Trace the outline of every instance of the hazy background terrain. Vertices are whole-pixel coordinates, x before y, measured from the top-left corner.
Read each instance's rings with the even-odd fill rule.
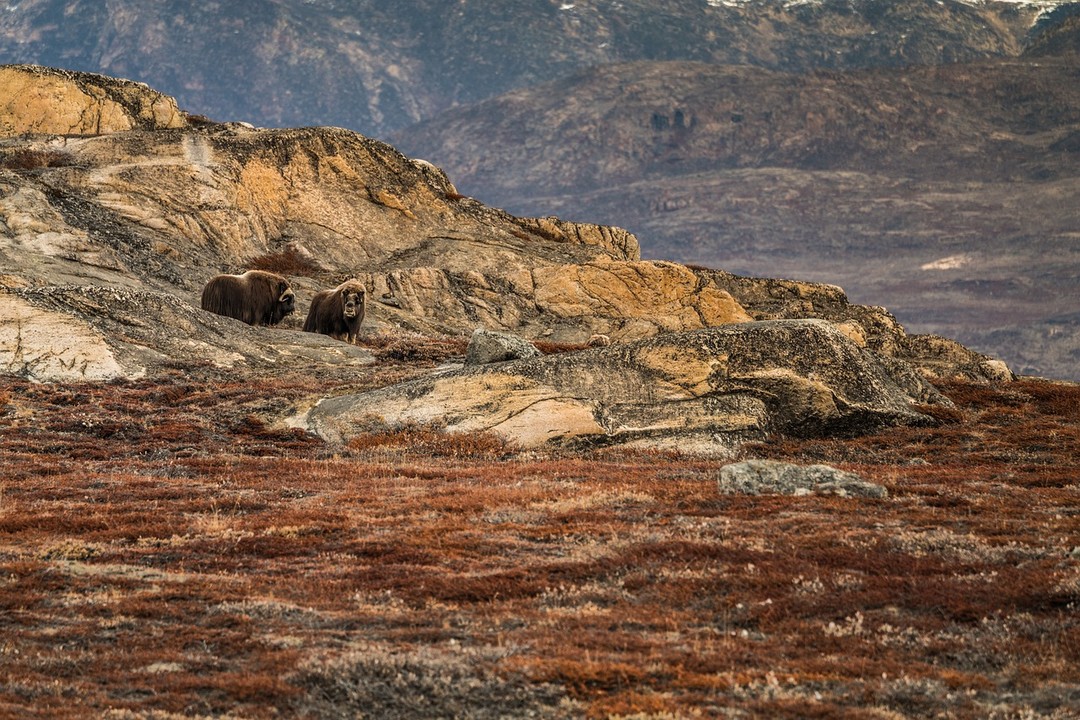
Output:
[[[391,3],[296,0],[225,2],[25,0],[9,3],[0,15],[0,61],[36,63],[137,79],[176,97],[188,112],[264,126],[340,125],[380,139],[444,167],[460,191],[516,213],[620,225],[638,234],[644,257],[673,259],[747,274],[831,282],[845,287],[853,301],[886,306],[913,332],[939,332],[1005,359],[1018,371],[1080,380],[1078,161],[1080,157],[1080,3],[961,2],[920,0],[801,3],[696,1],[524,2],[410,0]]]

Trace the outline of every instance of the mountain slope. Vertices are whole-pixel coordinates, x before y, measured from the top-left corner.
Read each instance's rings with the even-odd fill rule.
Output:
[[[391,136],[406,149],[445,164],[461,187],[497,203],[515,204],[537,192],[559,194],[639,180],[651,180],[720,169],[776,167],[889,173],[921,179],[936,178],[1013,180],[1035,175],[1045,179],[1072,174],[1071,158],[1054,145],[1080,124],[1080,70],[1071,64],[1009,62],[840,73],[787,74],[746,66],[654,62],[604,66],[447,113]]]
[[[1038,60],[1012,59],[942,66],[791,75],[757,68],[685,63],[643,63],[602,67],[453,111],[392,135],[395,145],[444,166],[460,190],[520,213],[582,218],[625,226],[639,236],[643,255],[701,264],[754,275],[798,277],[839,284],[860,301],[884,303],[910,328],[958,337],[1034,373],[1079,378],[1073,351],[1080,349],[1076,326],[1059,318],[1074,312],[1080,256],[1076,248],[1077,156],[1080,134],[1080,71],[1073,60],[1042,55]],[[1041,351],[1018,353],[1009,328],[1030,329],[1049,321]]]
[[[1018,55],[1041,6],[1003,2],[833,0],[817,3],[762,2],[722,4],[693,0],[600,0],[580,3],[473,0],[467,3],[403,0],[389,6],[370,0],[342,3],[319,0],[252,0],[241,3],[136,2],[132,0],[22,0],[0,13],[0,62],[33,63],[141,80],[178,99],[180,105],[219,120],[243,120],[266,126],[335,125],[377,136],[433,115],[456,104],[467,103],[600,64],[641,60],[689,60],[723,64],[751,64],[786,71],[937,63]]]

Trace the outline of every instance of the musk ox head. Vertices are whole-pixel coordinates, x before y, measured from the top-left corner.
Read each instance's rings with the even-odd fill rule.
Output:
[[[277,297],[277,301],[271,314],[271,318],[267,324],[273,325],[278,323],[291,313],[295,311],[295,295],[287,281],[281,278],[276,289]]]
[[[344,282],[332,290],[324,290],[314,295],[303,330],[310,332],[323,334],[349,342],[355,342],[360,325],[366,313],[366,290],[363,284],[353,278]]]
[[[366,292],[365,288],[357,283],[350,281],[336,290],[340,293],[343,309],[343,316],[346,320],[357,319],[358,322],[362,320],[366,310]]]
[[[204,310],[240,320],[250,325],[275,325],[295,310],[295,295],[287,280],[280,275],[260,270],[250,270],[241,275],[218,275],[211,279],[203,289],[201,304]]]

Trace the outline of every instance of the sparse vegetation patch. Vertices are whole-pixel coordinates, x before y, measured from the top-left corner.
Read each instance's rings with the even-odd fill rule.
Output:
[[[888,498],[720,494],[717,483],[723,463],[674,453],[521,451],[489,436],[448,436],[416,426],[334,447],[276,422],[290,407],[335,389],[310,379],[199,381],[178,374],[161,380],[60,386],[3,379],[0,408],[0,714],[13,717],[285,716],[474,717],[1069,717],[1080,700],[1080,540],[1076,518],[1080,488],[1080,387],[1028,381],[997,388],[956,383],[944,388],[957,407],[951,421],[934,428],[896,428],[860,438],[769,441],[746,449],[745,456],[830,464],[888,488]]]
[[[18,148],[0,152],[0,168],[14,170],[32,170],[42,168],[70,166],[76,164],[73,156],[67,152],[55,149],[43,149]]]

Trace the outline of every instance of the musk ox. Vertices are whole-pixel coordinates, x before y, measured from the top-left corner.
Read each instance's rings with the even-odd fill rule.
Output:
[[[303,328],[304,331],[323,334],[352,343],[356,341],[358,330],[365,314],[366,306],[366,291],[364,285],[355,279],[349,279],[332,290],[322,290],[313,297],[308,315]]]
[[[212,278],[203,289],[201,300],[202,309],[217,314],[238,319],[250,325],[275,325],[295,309],[295,295],[287,280],[280,275],[260,270],[250,270],[241,275],[219,275]]]

